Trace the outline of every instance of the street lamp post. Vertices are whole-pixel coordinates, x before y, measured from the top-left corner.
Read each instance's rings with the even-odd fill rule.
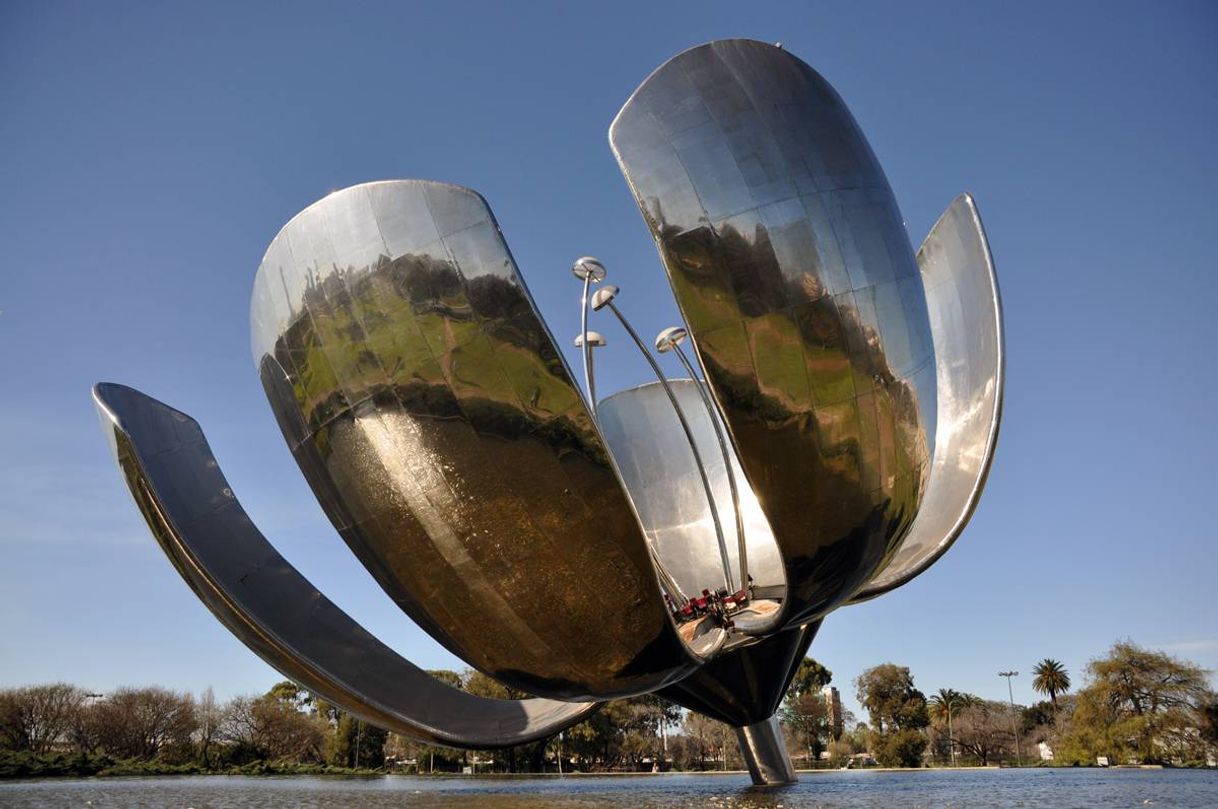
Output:
[[[1009,701],[1011,709],[1012,727],[1015,742],[1017,762],[1021,762],[1021,755],[1018,730],[1016,722],[1016,717],[1011,680],[1014,676],[1018,676],[1019,672],[1013,671],[1007,671],[999,672],[999,676],[1007,678]]]

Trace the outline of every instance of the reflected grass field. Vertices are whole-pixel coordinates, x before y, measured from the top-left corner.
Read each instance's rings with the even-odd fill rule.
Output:
[[[1208,809],[1218,805],[1218,770],[1186,770],[1023,769],[1019,770],[826,771],[801,774],[801,782],[793,787],[769,791],[752,788],[743,773],[620,776],[514,777],[253,777],[219,776],[50,780],[0,783],[0,807],[175,807],[203,809],[358,806],[362,809],[397,807],[462,807],[476,805],[481,809],[625,807],[742,809],[892,807],[1180,807]]]

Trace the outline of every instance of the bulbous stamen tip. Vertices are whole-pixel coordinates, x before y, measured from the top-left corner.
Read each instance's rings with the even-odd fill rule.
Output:
[[[585,256],[576,260],[572,267],[572,274],[581,281],[590,279],[594,283],[600,283],[606,276],[607,272],[604,266],[596,257]]]
[[[684,327],[674,326],[665,329],[660,332],[655,339],[655,347],[659,353],[666,353],[678,346],[687,338],[687,331]]]
[[[615,298],[618,293],[619,289],[616,285],[608,285],[596,291],[592,296],[590,302],[591,307],[594,311],[598,311],[608,304]]]
[[[594,348],[602,347],[606,345],[607,341],[599,332],[589,331],[587,334],[587,343],[589,347]],[[574,346],[581,349],[584,345],[584,334],[578,334],[574,339]]]

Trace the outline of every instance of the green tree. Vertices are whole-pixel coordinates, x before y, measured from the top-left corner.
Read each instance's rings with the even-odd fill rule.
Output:
[[[524,770],[539,770],[544,759],[544,752],[549,739],[533,743],[497,750],[476,751],[476,758],[494,760],[495,768],[513,772]],[[464,690],[482,697],[494,699],[522,699],[530,696],[524,692],[504,684],[484,673],[476,670],[468,670],[461,679]]]
[[[1023,733],[1027,734],[1039,727],[1051,726],[1054,721],[1054,716],[1057,710],[1052,702],[1045,700],[1024,708],[1020,712],[1020,725]]]
[[[819,758],[829,739],[829,724],[830,718],[824,697],[817,690],[800,694],[791,693],[786,698],[780,711],[780,718],[792,734],[807,751],[809,766],[813,765]]]
[[[832,682],[832,672],[813,658],[805,657],[801,661],[788,688],[780,712],[780,717],[789,731],[807,751],[809,766],[816,762],[829,740],[831,717],[821,690]]]
[[[956,751],[953,736],[953,715],[967,705],[968,701],[965,694],[949,688],[942,688],[928,700],[928,711],[932,720],[941,723],[945,723],[948,731],[948,741],[949,753],[952,763],[956,762]]]
[[[1071,681],[1067,672],[1063,665],[1057,660],[1046,658],[1034,666],[1033,671],[1034,678],[1032,684],[1034,689],[1039,692],[1048,695],[1050,701],[1056,708],[1058,695],[1070,689]]]
[[[329,751],[329,763],[337,766],[376,769],[381,768],[384,764],[385,755],[384,750],[388,732],[347,713],[342,712],[335,727]]]
[[[1062,744],[1061,756],[1064,760],[1089,763],[1097,756],[1107,756],[1113,761],[1166,762],[1200,757],[1199,743],[1204,707],[1215,697],[1208,684],[1208,671],[1166,654],[1145,649],[1127,641],[1115,644],[1106,657],[1091,661],[1087,669],[1089,683],[1077,693],[1076,706]]]
[[[411,741],[398,742],[404,754],[409,748],[410,754],[416,761],[416,769],[420,772],[451,771],[458,770],[465,757],[464,752],[447,747],[419,743]],[[464,683],[460,674],[451,670],[427,670],[429,675],[452,688],[463,689]]]
[[[860,753],[864,753],[868,751],[871,734],[871,728],[864,722],[859,722],[843,735],[843,739],[847,739],[851,746],[851,752],[855,754]]]
[[[264,697],[289,705],[301,711],[309,710],[313,707],[316,700],[313,694],[291,681],[285,680],[277,683],[270,688]]]
[[[630,722],[629,712],[623,700],[608,702],[600,711],[565,731],[565,753],[578,760],[582,769],[592,768],[611,769],[619,764],[623,758],[622,744],[624,726]]]
[[[924,735],[915,729],[906,728],[893,731],[881,737],[875,749],[876,760],[881,764],[890,767],[918,767],[921,763],[921,757],[927,746],[927,741]]]
[[[858,700],[869,713],[872,729],[870,743],[878,761],[887,766],[917,766],[927,743],[925,736],[918,731],[930,724],[927,702],[924,694],[916,688],[909,668],[886,663],[865,670],[855,681]]]
[[[667,767],[668,757],[668,728],[681,722],[682,714],[679,706],[656,694],[646,694],[628,700],[634,704],[634,719],[627,731],[628,737],[632,735],[636,737],[635,744],[647,749],[661,771]]]
[[[832,766],[840,768],[847,765],[851,758],[853,751],[851,743],[843,737],[842,739],[832,742],[828,745],[829,761]]]
[[[805,657],[800,663],[786,693],[797,695],[817,692],[832,682],[832,672],[823,665],[811,657]]]
[[[866,670],[856,678],[857,698],[864,708],[868,711],[873,729],[882,734],[892,730],[925,728],[929,723],[926,697],[915,687],[909,668],[886,663]]]
[[[427,672],[431,677],[452,688],[458,689],[462,689],[464,685],[461,675],[455,671],[449,670],[428,670]]]

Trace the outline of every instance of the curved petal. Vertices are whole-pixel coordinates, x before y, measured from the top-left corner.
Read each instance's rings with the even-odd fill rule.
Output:
[[[779,47],[747,40],[724,40],[690,49],[662,65],[636,90],[611,125],[610,143],[653,236],[707,379],[745,472],[781,550],[789,589],[781,618],[788,628],[808,622],[840,604],[872,577],[904,536],[919,507],[933,443],[933,424],[923,411],[935,397],[934,361],[921,278],[892,192],[869,146],[839,95],[812,68]]]
[[[563,699],[603,698],[642,693],[678,679],[696,667],[665,606],[641,528],[580,392],[536,309],[486,202],[469,188],[414,180],[371,183],[335,192],[299,213],[273,240],[257,273],[251,309],[254,357],[285,436],[303,472],[344,540],[396,603],[438,640],[480,670],[528,692]]]
[[[955,541],[972,515],[985,484],[995,450],[1001,418],[1004,381],[1004,353],[1001,303],[994,265],[979,213],[971,196],[964,193],[955,199],[929,232],[917,255],[925,286],[938,372],[937,432],[932,467],[922,508],[892,561],[853,599],[852,603],[878,596],[910,581],[937,561]]]
[[[508,746],[544,738],[590,715],[597,703],[567,703],[543,699],[497,700],[476,697],[439,682],[385,646],[322,595],[269,544],[252,523],[232,493],[197,423],[186,415],[132,389],[104,382],[94,388],[94,397],[115,456],[138,505],[159,543],[188,584],[224,625],[271,666],[319,696],[376,725],[419,739],[451,746],[477,748]]]
[[[708,502],[692,455],[669,399],[658,382],[653,382],[614,393],[598,403],[598,421],[660,562],[685,593],[699,594],[707,584],[721,578],[722,567]],[[743,478],[737,457],[729,458],[740,486],[739,499],[744,521],[747,561],[753,596],[748,609],[732,614],[735,625],[754,634],[771,630],[786,589],[782,559],[754,493]],[[739,544],[726,470],[710,415],[693,380],[674,378],[668,384],[684,412],[703,458],[723,530],[730,532],[727,545],[730,567],[739,570]],[[745,636],[736,634],[728,645],[750,640]]]

